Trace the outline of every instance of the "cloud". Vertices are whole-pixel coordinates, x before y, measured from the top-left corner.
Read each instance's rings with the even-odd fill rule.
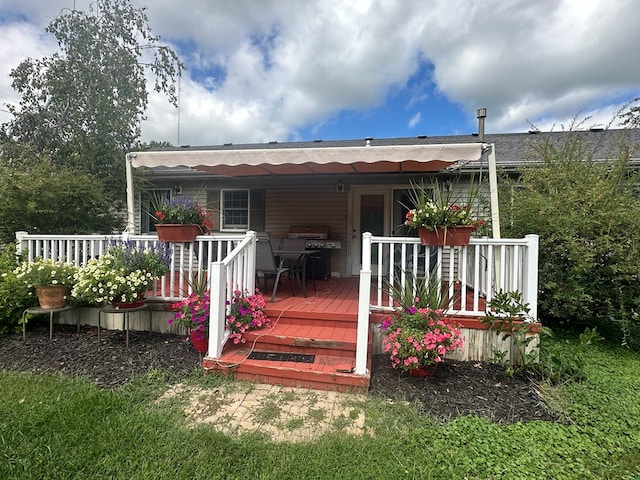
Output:
[[[420,123],[421,119],[421,114],[422,113],[418,112],[409,120],[408,125],[409,128],[413,128]]]
[[[487,132],[526,131],[530,122],[540,126],[564,124],[581,112],[601,123],[628,99],[640,94],[640,63],[635,61],[640,32],[636,24],[640,14],[640,2],[625,0],[613,2],[562,0],[496,0],[364,1],[327,0],[296,2],[285,0],[186,1],[154,0],[147,11],[151,28],[180,53],[188,68],[181,82],[181,104],[179,112],[158,95],[151,93],[147,120],[143,126],[143,140],[167,140],[186,144],[232,143],[296,139],[301,131],[316,132],[329,125],[342,129],[376,111],[382,124],[394,117],[385,108],[420,109],[426,115],[416,114],[403,128],[439,126],[447,109],[456,112],[456,121],[467,115],[466,124],[454,126],[457,132],[475,124],[475,110],[480,107],[488,108]],[[70,4],[65,0],[0,0],[0,40],[3,45],[21,45],[21,50],[5,47],[0,54],[5,75],[0,80],[0,96],[4,99],[15,99],[5,72],[26,55],[40,56],[53,47],[42,32],[49,20]],[[77,8],[86,8],[91,0],[76,0]]]

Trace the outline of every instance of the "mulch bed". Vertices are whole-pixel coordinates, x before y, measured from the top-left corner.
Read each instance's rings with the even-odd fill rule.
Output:
[[[487,418],[498,423],[512,423],[536,420],[555,421],[559,418],[548,409],[538,394],[534,383],[524,376],[516,376],[512,378],[506,375],[502,366],[484,362],[467,362],[448,360],[438,365],[434,377],[420,378],[411,376],[391,367],[391,363],[386,355],[375,355],[373,359],[370,394],[396,401],[404,401],[419,404],[422,412],[440,420],[448,420],[463,415],[473,415]]]
[[[152,369],[162,370],[170,383],[178,382],[192,375],[201,365],[201,356],[183,336],[134,331],[130,332],[129,348],[125,346],[124,332],[102,330],[102,342],[98,347],[96,327],[83,327],[78,335],[75,326],[55,325],[53,341],[49,341],[48,322],[33,320],[28,324],[26,340],[19,334],[0,335],[0,368],[17,371],[27,371],[35,373],[57,373],[88,378],[102,388],[116,388]],[[422,412],[438,419],[446,420],[462,415],[477,415],[501,423],[511,423],[535,420],[555,421],[556,417],[549,411],[536,392],[535,385],[527,378],[510,378],[504,374],[504,369],[498,365],[478,362],[461,362],[448,360],[439,366],[434,376],[429,378],[415,378],[392,368],[386,356],[376,354],[373,359],[370,394],[394,401],[405,401],[419,404]]]

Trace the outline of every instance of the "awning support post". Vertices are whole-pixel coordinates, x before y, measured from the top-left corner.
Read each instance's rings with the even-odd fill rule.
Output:
[[[127,211],[127,224],[126,231],[131,234],[135,233],[134,206],[133,174],[132,171],[132,159],[136,154],[127,153],[125,158],[126,176],[126,183]]]

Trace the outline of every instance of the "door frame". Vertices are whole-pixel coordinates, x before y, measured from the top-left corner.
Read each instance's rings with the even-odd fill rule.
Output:
[[[393,193],[394,187],[386,185],[384,186],[376,185],[378,186],[352,186],[349,197],[348,222],[349,257],[348,268],[351,275],[359,276],[361,268],[361,250],[362,232],[360,230],[360,216],[361,200],[363,195],[384,195],[383,220],[383,236],[391,236],[393,227],[392,211]],[[377,265],[372,265],[372,272],[374,275],[377,271]]]

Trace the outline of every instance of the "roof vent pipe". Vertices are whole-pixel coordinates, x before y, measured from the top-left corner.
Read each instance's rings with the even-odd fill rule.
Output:
[[[477,110],[478,128],[478,132],[479,142],[484,143],[484,135],[485,123],[485,119],[487,115],[487,109],[485,108],[480,108]]]

